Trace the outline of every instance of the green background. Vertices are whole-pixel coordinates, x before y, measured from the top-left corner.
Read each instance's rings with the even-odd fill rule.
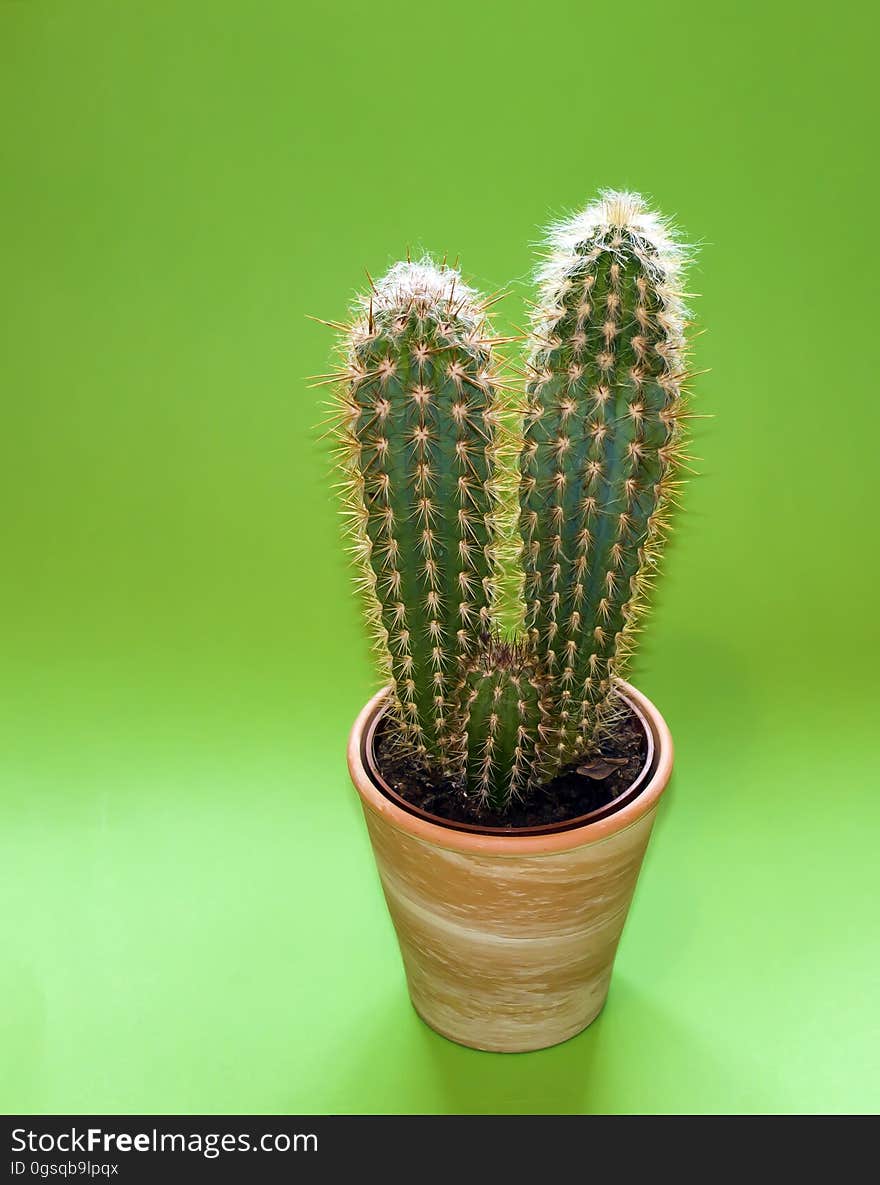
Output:
[[[880,1105],[877,912],[877,446],[874,92],[876,27],[870,6],[779,3],[395,2],[0,2],[2,515],[0,813],[0,1109],[41,1112],[873,1111]],[[512,285],[497,320],[502,330],[522,322],[540,226],[609,185],[645,190],[702,245],[697,269],[699,398],[698,467],[634,678],[666,714],[677,743],[677,768],[644,869],[605,1012],[589,1031],[556,1050],[508,1058],[463,1050],[432,1034],[410,1010],[395,944],[343,758],[348,727],[375,684],[337,537],[320,402],[303,377],[327,369],[331,334],[305,315],[342,316],[354,289],[410,247],[461,255],[466,273],[485,290]]]

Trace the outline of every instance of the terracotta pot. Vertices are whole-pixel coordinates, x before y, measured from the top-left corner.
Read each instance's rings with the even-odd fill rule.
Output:
[[[440,1034],[472,1048],[503,1052],[535,1050],[562,1042],[584,1029],[600,1012],[607,994],[616,949],[630,905],[660,797],[669,780],[673,761],[673,742],[663,718],[649,700],[627,683],[620,690],[637,705],[651,729],[655,752],[654,768],[640,792],[613,814],[570,829],[537,835],[482,834],[437,824],[408,811],[385,796],[368,773],[364,749],[371,722],[383,705],[384,690],[371,699],[355,721],[348,745],[349,771],[362,803],[382,885],[401,948],[411,999],[419,1015]]]

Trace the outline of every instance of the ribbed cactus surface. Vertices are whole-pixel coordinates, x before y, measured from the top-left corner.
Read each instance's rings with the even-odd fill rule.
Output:
[[[463,660],[474,651],[482,634],[488,633],[493,571],[494,458],[496,445],[497,408],[491,332],[476,294],[463,283],[457,270],[425,262],[400,262],[364,296],[346,341],[346,366],[342,393],[345,417],[343,432],[348,499],[365,590],[379,648],[394,683],[397,725],[402,738],[420,755],[445,767],[452,758],[450,708]]]
[[[664,526],[664,513],[672,493],[682,409],[683,315],[678,283],[683,255],[661,220],[634,194],[608,193],[578,216],[552,231],[549,256],[541,274],[540,299],[531,341],[520,491],[527,626],[552,680],[559,765],[592,747],[615,710],[614,679],[627,655]]]
[[[480,801],[500,810],[525,794],[542,777],[548,756],[552,759],[550,700],[547,683],[537,662],[525,646],[492,639],[486,641],[468,662],[463,673],[456,704],[457,744],[468,789],[479,796]]]

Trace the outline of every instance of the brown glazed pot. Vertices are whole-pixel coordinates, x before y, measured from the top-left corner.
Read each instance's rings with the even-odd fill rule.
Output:
[[[613,814],[571,829],[540,834],[481,834],[434,823],[402,808],[383,794],[368,773],[364,749],[371,721],[384,704],[384,690],[371,699],[355,721],[348,745],[348,768],[361,800],[382,885],[401,948],[411,999],[417,1012],[437,1033],[476,1049],[504,1052],[528,1051],[554,1045],[576,1035],[596,1017],[605,1002],[615,955],[661,796],[672,772],[673,748],[670,732],[656,707],[631,685],[621,682],[621,691],[638,706],[652,733],[655,752],[654,769],[638,795]]]

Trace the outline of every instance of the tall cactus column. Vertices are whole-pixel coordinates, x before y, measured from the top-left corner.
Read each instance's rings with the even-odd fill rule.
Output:
[[[479,299],[454,270],[427,262],[400,262],[362,299],[345,341],[346,357],[341,396],[343,408],[342,445],[353,534],[377,644],[395,688],[394,709],[399,735],[419,755],[444,767],[461,758],[450,715],[461,663],[490,629],[493,564],[494,465],[497,413],[492,338]]]
[[[552,231],[549,257],[541,275],[541,296],[531,341],[520,493],[527,625],[555,686],[558,765],[593,747],[615,710],[613,679],[621,671],[663,533],[665,509],[673,492],[683,406],[683,312],[678,285],[684,257],[665,224],[634,195],[608,192],[578,216]]]

